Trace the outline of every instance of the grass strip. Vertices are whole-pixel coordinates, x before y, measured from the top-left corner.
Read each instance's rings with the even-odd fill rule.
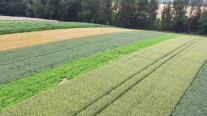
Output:
[[[63,64],[66,62],[85,57],[89,56],[96,53],[100,52],[120,46],[128,44],[134,42],[154,37],[166,35],[167,34],[159,33],[148,32],[138,31],[133,31],[129,32],[122,32],[106,34],[90,36],[72,39],[54,42],[21,48],[8,50],[0,52],[0,85],[28,76],[41,71],[58,65]]]
[[[207,57],[207,53],[206,49],[207,39],[202,39],[202,40],[194,44],[163,64],[160,68],[157,69],[151,74],[136,85],[123,95],[117,100],[112,104],[100,113],[100,116],[104,115],[142,115],[165,116],[170,115],[174,107],[182,96],[194,78],[196,74],[205,61]]]
[[[77,28],[94,27],[109,27],[111,26],[96,24],[89,23],[73,22],[60,22],[44,21],[0,21],[0,26],[1,24],[0,31],[0,35],[6,34],[17,33],[25,32],[38,31],[47,30],[60,29],[73,28]]]
[[[69,76],[74,78],[80,75],[97,68],[110,62],[117,60],[121,58],[120,55],[123,54],[129,54],[131,53],[156,44],[164,41],[170,39],[175,38],[181,36],[177,34],[173,34],[171,35],[161,36],[132,43],[115,48],[110,50],[105,50],[107,51],[97,53],[85,58],[78,59],[53,68],[54,69],[48,69],[41,72],[37,74],[14,81],[11,82],[0,86],[0,101],[1,105],[0,110],[1,110],[17,103],[23,100],[35,95],[48,89],[52,87],[58,86],[58,82],[59,82],[63,79],[61,78],[67,77]]]
[[[185,44],[170,52],[147,67],[143,70],[137,73],[132,76],[126,81],[122,84],[106,95],[99,99],[95,102],[83,110],[81,111],[83,112],[78,113],[78,116],[86,116],[91,115],[89,116],[94,116],[98,114],[104,109],[114,102],[115,101],[121,96],[142,80],[152,73],[158,68],[166,62],[184,50],[196,42],[200,40],[201,39],[196,39],[198,40],[193,40]],[[180,37],[179,39],[181,39]],[[136,79],[135,77],[136,75]]]
[[[76,113],[76,111],[80,109],[94,101],[98,97],[100,97],[112,89],[116,86],[118,86],[128,78],[132,75],[138,71],[140,71],[144,68],[170,51],[176,48],[189,41],[188,39],[184,40],[177,39],[174,41],[168,41],[169,44],[164,44],[164,42],[159,44],[155,45],[157,47],[148,48],[148,51],[153,54],[150,55],[153,57],[149,57],[149,53],[144,50],[140,51],[140,53],[134,54],[122,59],[94,70],[86,74],[82,75],[78,78],[73,79],[62,85],[41,93],[35,96],[30,99],[25,100],[17,106],[21,105],[21,109],[24,105],[23,104],[30,100],[35,100],[30,103],[36,106],[34,110],[42,110],[38,112],[42,115],[50,115],[45,113],[49,112],[53,115],[60,113],[59,115],[63,115]],[[27,110],[32,107],[28,106],[26,109],[24,107],[23,109],[36,113],[35,116],[39,114],[35,111]],[[162,50],[163,46],[167,50],[160,52],[155,51]],[[46,108],[43,108],[45,103],[50,105]],[[43,105],[38,106],[38,101],[39,101]],[[23,112],[26,113],[25,111],[20,111],[20,109],[17,113]],[[123,46],[124,49],[128,47]],[[42,100],[38,99],[42,97]],[[11,107],[14,108],[16,105]],[[119,58],[120,53],[118,53]],[[48,110],[53,110],[51,112]],[[15,112],[11,111],[14,113],[15,115]],[[43,101],[46,103],[41,102]],[[139,58],[136,57],[141,57]],[[47,97],[44,96],[49,96]]]
[[[192,83],[190,87],[187,90],[182,98],[178,104],[178,105],[172,113],[172,116],[207,116],[207,81],[207,61],[206,61],[198,73],[195,79]]]

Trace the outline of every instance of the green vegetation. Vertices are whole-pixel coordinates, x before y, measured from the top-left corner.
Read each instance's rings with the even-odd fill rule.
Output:
[[[127,54],[137,51],[150,46],[164,41],[170,39],[178,37],[183,35],[174,34],[170,34],[172,35],[168,35],[156,37],[140,41],[135,42],[108,50],[94,54],[88,57],[75,60],[58,66],[51,69],[48,69],[41,72],[28,77],[22,78],[0,86],[0,101],[1,105],[0,110],[1,110],[17,103],[32,96],[33,96],[50,88],[53,87],[57,86],[60,81],[65,77],[72,77],[74,78],[80,75],[97,68],[110,62],[113,61],[117,60],[121,58],[120,55]],[[178,43],[179,45],[179,40]]]
[[[206,61],[203,66],[198,73],[194,81],[193,81],[191,86],[189,87],[180,101],[179,104],[175,109],[172,114],[172,116],[185,116],[183,115],[190,116],[207,116],[207,96],[206,98],[207,94],[207,61]]]
[[[200,30],[199,28],[198,32],[203,35],[207,35],[207,11],[203,12],[203,14],[198,21],[199,25],[199,26]]]
[[[167,41],[142,50],[134,53],[121,59],[114,62],[101,67],[80,76],[67,82],[60,86],[50,89],[22,102],[0,112],[1,115],[14,115],[18,113],[18,115],[30,115],[31,112],[34,115],[74,115],[80,113],[85,109],[98,100],[116,90],[120,89],[125,82],[130,81],[134,76],[135,78],[140,71],[142,73],[146,69],[155,63],[156,65],[153,70],[158,66],[156,72],[159,76],[150,76],[143,80],[134,87],[132,87],[137,89],[137,85],[144,85],[145,87],[138,88],[140,90],[135,92],[136,94],[140,92],[140,93],[145,92],[144,88],[148,90],[144,95],[152,93],[153,94],[159,90],[158,88],[164,86],[165,87],[167,86],[167,90],[163,87],[160,91],[168,91],[173,87],[167,85],[175,85],[175,86],[181,84],[178,82],[186,82],[187,79],[190,83],[190,78],[192,78],[194,73],[198,70],[202,60],[206,59],[206,46],[205,45],[207,41],[203,39],[196,39],[196,37],[184,37]],[[131,102],[132,98],[136,101],[140,98],[147,98],[145,97],[136,97],[141,94],[133,96],[123,99],[125,100],[124,105],[118,104],[117,106],[121,105],[123,107],[127,106],[126,104]],[[118,108],[117,114],[118,113],[127,109],[129,110],[133,108],[137,110],[142,107],[135,108],[133,104],[129,104],[131,108]],[[186,75],[190,77],[183,79],[184,78],[179,79],[171,75],[176,74],[180,74],[181,77]],[[159,102],[159,94],[153,98],[151,95],[148,97],[155,99],[151,101]],[[172,70],[175,66],[177,67],[180,63],[183,65],[177,70]],[[177,71],[179,72],[169,75],[169,69],[175,72]],[[171,82],[173,79],[177,79],[175,84]],[[192,72],[189,73],[189,70],[184,69],[192,68]],[[198,50],[198,53],[193,52],[190,50]],[[145,72],[150,75],[151,71],[150,70]],[[159,65],[163,63],[165,64],[159,68]],[[156,91],[153,91],[153,86],[155,86]],[[167,106],[163,105],[167,109],[169,108],[168,104]],[[113,102],[107,109],[111,106],[116,102]],[[157,105],[147,107],[150,109],[150,107],[155,107]],[[168,62],[164,62],[170,58],[171,58]],[[169,64],[174,64],[168,68]],[[160,82],[162,86],[156,84]],[[177,89],[183,90],[179,86]],[[171,95],[176,91],[171,91]],[[132,95],[134,91],[130,92],[131,96]],[[186,85],[182,83],[181,87]],[[128,94],[127,90],[124,95]],[[194,57],[194,55],[198,55],[198,57]],[[190,59],[185,62],[188,57]],[[162,70],[160,74],[158,70]],[[163,78],[159,79],[160,75]],[[165,60],[158,62],[163,59],[164,58]],[[130,86],[133,84],[129,82]],[[162,84],[167,83],[166,86]],[[182,73],[183,69],[185,73]],[[180,94],[183,92],[177,92]],[[168,95],[163,97],[169,97]],[[153,109],[149,111],[155,111]],[[158,110],[161,112],[164,110]],[[149,98],[147,101],[150,102]],[[168,57],[167,59],[164,57]],[[156,83],[154,83],[153,79]],[[178,53],[183,52],[180,54]],[[119,58],[119,52],[118,55]]]
[[[154,72],[152,72],[130,89],[117,99],[110,105],[105,108],[100,112],[99,116],[116,115],[127,115],[131,116],[135,115],[164,116],[168,116],[172,113],[173,108],[178,102],[195,77],[196,74],[199,70],[202,65],[205,61],[207,57],[207,53],[206,48],[207,40],[200,38],[199,40],[195,41],[190,45],[186,48],[182,50],[176,55],[167,61],[163,63],[160,67],[154,69]],[[139,79],[141,75],[138,74],[133,77]]]
[[[106,25],[94,24],[88,23],[72,22],[59,22],[43,21],[0,21],[0,35],[5,34],[17,33],[22,32],[38,31],[47,30],[59,29],[72,28],[76,28],[93,27],[110,27]]]
[[[123,45],[142,40],[158,36],[168,35],[167,34],[161,33],[148,32],[140,31],[132,31],[130,32],[123,32],[106,34],[91,36],[84,37],[60,41],[48,43],[25,47],[21,48],[2,51],[0,53],[0,85],[13,81],[17,79],[22,78],[41,71],[64,63],[70,61],[81,58],[86,57],[95,53],[101,52],[110,49]]]
[[[18,16],[38,18],[49,19],[72,22],[84,22],[108,25],[118,26],[128,28],[142,29],[149,30],[158,30],[175,32],[182,33],[202,34],[206,34],[205,28],[206,30],[205,24],[199,22],[199,20],[203,20],[206,14],[202,13],[204,8],[201,7],[207,7],[207,0],[173,0],[173,3],[171,3],[167,0],[162,1],[158,0],[112,0],[94,0],[34,0],[0,0],[0,15],[9,16]],[[156,24],[157,16],[158,12],[162,12],[161,29]],[[159,2],[165,3],[173,5],[172,7],[167,7],[163,9],[159,9]]]

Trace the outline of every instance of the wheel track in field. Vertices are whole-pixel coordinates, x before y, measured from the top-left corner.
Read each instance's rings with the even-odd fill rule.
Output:
[[[87,115],[84,113],[88,113],[88,109],[89,110],[89,114],[96,115],[98,114],[106,108],[111,104],[112,104],[126,92],[130,90],[132,87],[136,85],[148,76],[153,73],[156,69],[160,67],[165,63],[183,51],[195,44],[202,40],[202,39],[198,38],[200,39],[192,40],[184,44],[170,52],[165,55],[159,59],[149,65],[140,71],[134,74],[125,80],[120,84],[116,86],[112,89],[107,92],[107,93],[93,101],[93,102],[81,109],[82,110],[77,111],[73,114],[74,116],[79,115]],[[106,102],[103,102],[108,96],[112,96],[113,99],[111,100]],[[138,79],[133,79],[134,75],[135,77],[137,75],[145,75]],[[101,107],[96,107],[101,105],[95,105],[99,103],[97,102],[101,102],[105,104]],[[91,111],[93,111],[90,109],[94,109],[94,107],[100,110],[93,110],[96,111],[98,112],[90,112]],[[116,94],[114,98],[112,95],[109,95],[114,93],[115,94]],[[128,85],[128,83],[132,83],[130,82],[134,83]],[[148,71],[148,70],[150,70],[149,74]],[[119,88],[121,88],[120,92],[119,89]],[[127,86],[127,88],[124,87]]]

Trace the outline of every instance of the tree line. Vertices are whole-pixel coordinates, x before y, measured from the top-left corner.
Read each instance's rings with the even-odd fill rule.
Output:
[[[207,10],[202,9],[202,5],[203,6],[207,5],[207,1],[205,2],[202,0],[176,0],[172,3],[168,1],[163,10],[161,19],[157,19],[157,11],[159,7],[159,3],[158,0],[114,0],[113,5],[111,0],[0,0],[0,15],[15,16],[19,16],[40,18],[51,19],[63,21],[85,22],[117,26],[127,28],[139,29],[154,30],[166,31],[191,33],[198,34],[207,34]],[[187,8],[190,8],[190,12],[187,12]],[[189,16],[185,15],[189,14]]]

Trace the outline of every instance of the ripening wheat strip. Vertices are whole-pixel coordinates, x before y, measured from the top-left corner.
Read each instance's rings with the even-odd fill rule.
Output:
[[[189,86],[194,78],[195,78],[196,74],[205,61],[207,57],[207,53],[206,48],[207,40],[205,39],[193,45],[180,53],[170,60],[164,64],[153,73],[144,79],[112,104],[100,113],[100,116],[111,115],[138,115],[143,116],[141,115],[152,116],[167,116],[171,114],[172,110],[183,95],[186,90]]]

